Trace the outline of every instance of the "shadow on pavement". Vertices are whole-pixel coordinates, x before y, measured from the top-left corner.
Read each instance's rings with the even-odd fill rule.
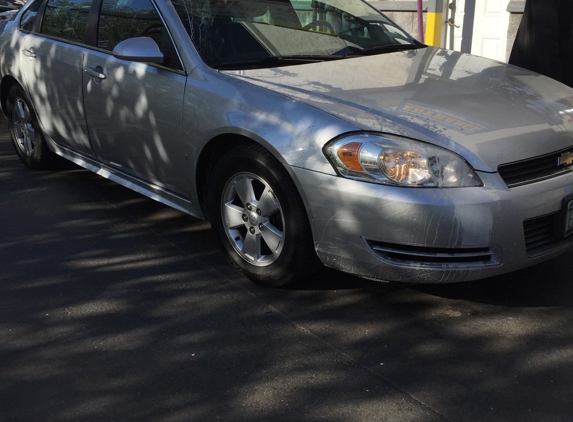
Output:
[[[29,421],[113,420],[206,421],[427,421],[568,421],[573,413],[573,319],[571,277],[568,271],[570,255],[513,274],[465,284],[427,286],[372,282],[324,269],[306,285],[286,290],[265,289],[236,276],[220,253],[208,224],[163,206],[73,165],[60,172],[33,172],[22,167],[8,142],[0,139],[0,339],[0,418]]]

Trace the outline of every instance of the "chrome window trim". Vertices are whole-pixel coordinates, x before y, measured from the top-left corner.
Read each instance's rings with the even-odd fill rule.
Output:
[[[179,51],[169,28],[162,13],[157,4],[155,0],[150,0],[152,4],[159,16],[163,24],[165,29],[166,29],[172,44],[174,48],[177,55],[177,57],[182,68],[182,70],[181,70],[183,74],[187,75],[184,62]]]

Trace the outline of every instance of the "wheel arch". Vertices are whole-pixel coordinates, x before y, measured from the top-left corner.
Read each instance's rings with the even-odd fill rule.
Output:
[[[10,75],[4,77],[0,83],[0,104],[2,111],[3,115],[8,119],[7,111],[7,107],[8,95],[12,86],[17,85],[21,87],[24,90],[23,86],[17,80],[17,79]]]
[[[196,190],[201,210],[205,219],[209,220],[209,214],[207,205],[208,191],[208,185],[209,177],[219,158],[223,154],[218,154],[219,151],[226,151],[236,146],[242,145],[255,144],[261,144],[250,137],[244,135],[229,133],[224,134],[220,134],[212,138],[202,149],[196,164],[195,177]]]
[[[265,144],[254,139],[246,135],[240,134],[227,133],[218,135],[212,138],[203,148],[197,161],[195,175],[195,186],[201,210],[205,219],[209,220],[209,213],[207,208],[208,188],[209,177],[219,158],[218,152],[221,151],[225,152],[236,146],[243,145],[259,145],[272,154],[277,161],[282,164],[289,175],[294,182],[307,211],[307,215],[310,223],[312,221],[312,217],[309,212],[308,202],[304,192],[301,188],[300,184],[288,165],[280,157],[277,151]]]

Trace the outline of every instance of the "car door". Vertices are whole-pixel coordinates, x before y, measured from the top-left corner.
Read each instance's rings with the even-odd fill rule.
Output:
[[[23,43],[20,51],[23,77],[27,91],[35,107],[40,122],[46,134],[59,144],[89,155],[94,155],[90,145],[82,98],[82,68],[83,56],[86,49],[85,40],[86,26],[91,0],[48,0],[41,20],[33,15],[35,8],[37,13],[42,11],[42,2],[37,2],[30,7],[31,11],[26,16],[31,17],[21,23],[20,29],[24,35]]]
[[[182,145],[182,127],[183,101],[186,78],[181,63],[167,29],[150,0],[103,0],[98,20],[96,45],[85,56],[83,66],[84,71],[83,90],[85,109],[92,145],[98,157],[118,169],[175,192],[184,192],[184,169],[186,165]],[[165,62],[159,65],[121,60],[112,55],[113,48],[123,40],[139,36],[147,36],[153,38],[166,56]]]

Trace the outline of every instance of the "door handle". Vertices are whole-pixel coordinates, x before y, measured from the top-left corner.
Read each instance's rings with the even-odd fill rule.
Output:
[[[460,26],[459,25],[455,25],[453,18],[449,18],[446,22],[450,27],[460,28]]]
[[[97,68],[91,68],[91,67],[84,70],[87,75],[88,73],[88,75],[101,80],[106,79],[106,76],[102,71],[101,67],[98,66]]]
[[[22,52],[25,56],[31,58],[35,58],[37,57],[36,53],[32,50],[28,49],[23,49]]]

